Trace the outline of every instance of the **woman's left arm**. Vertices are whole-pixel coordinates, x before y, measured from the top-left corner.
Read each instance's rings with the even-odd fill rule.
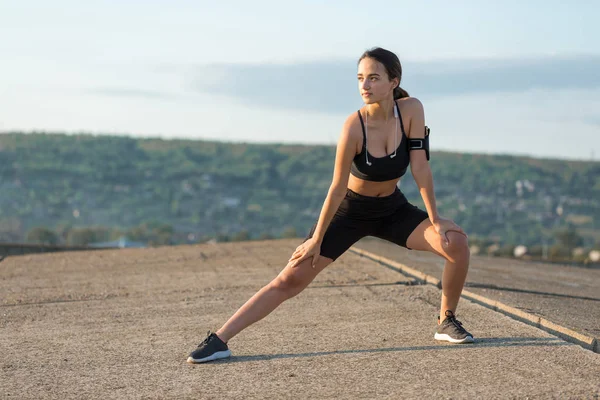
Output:
[[[430,220],[433,224],[439,220],[433,185],[433,179],[429,163],[427,159],[425,150],[418,150],[414,149],[409,152],[411,172],[421,194]],[[411,117],[408,135],[410,139],[423,139],[425,136],[425,130],[424,109],[422,104],[416,97],[404,100],[408,102],[407,107]]]
[[[411,172],[423,199],[430,221],[436,230],[442,237],[446,245],[448,245],[448,238],[445,233],[448,231],[455,231],[466,235],[462,229],[452,221],[439,216],[437,208],[433,185],[433,179],[431,169],[424,149],[414,149],[409,151]],[[425,128],[424,109],[422,104],[417,98],[410,98],[408,106],[411,119],[408,135],[410,139],[423,139],[425,136]]]

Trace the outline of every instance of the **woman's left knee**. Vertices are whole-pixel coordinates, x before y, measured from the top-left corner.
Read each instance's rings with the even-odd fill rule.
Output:
[[[467,237],[460,233],[451,231],[446,233],[450,244],[446,247],[446,251],[452,260],[450,260],[456,262],[463,261],[468,261],[470,257],[470,252]]]

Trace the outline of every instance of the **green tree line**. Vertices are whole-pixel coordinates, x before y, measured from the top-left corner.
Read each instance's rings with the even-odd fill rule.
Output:
[[[145,230],[152,232],[151,224],[166,224],[173,230],[154,234],[149,241],[173,244],[190,242],[188,238],[255,239],[262,237],[282,237],[293,229],[299,237],[305,235],[317,218],[331,180],[335,153],[335,146],[231,143],[213,141],[146,139],[106,135],[8,132],[0,135],[0,241],[23,240],[35,228],[42,227],[58,233],[67,226],[70,231],[100,226],[113,233],[92,237],[96,240],[118,232],[131,234],[136,227],[146,226]],[[593,248],[600,239],[598,224],[600,217],[600,163],[511,156],[432,151],[431,164],[439,212],[461,225],[473,240],[489,241],[508,247],[523,244],[529,247],[558,245],[557,231],[573,229],[581,239],[579,247]],[[424,206],[409,171],[402,179],[399,187],[415,205]],[[64,233],[58,237],[65,243],[70,239]]]

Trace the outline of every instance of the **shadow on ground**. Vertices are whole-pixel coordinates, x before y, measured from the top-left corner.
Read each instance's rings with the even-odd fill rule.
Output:
[[[557,339],[551,338],[522,337],[518,338],[501,337],[499,338],[485,338],[477,339],[476,343],[470,344],[456,345],[450,344],[444,345],[422,346],[415,346],[384,348],[370,349],[341,350],[335,351],[287,354],[281,354],[246,356],[233,357],[228,359],[216,361],[219,363],[230,363],[271,360],[276,359],[311,357],[345,354],[350,354],[390,352],[417,351],[440,350],[465,350],[470,348],[489,347],[512,347],[516,346],[520,347],[531,346],[577,346],[574,344]]]

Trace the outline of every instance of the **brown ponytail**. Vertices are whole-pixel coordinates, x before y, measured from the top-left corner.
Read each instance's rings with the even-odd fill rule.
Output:
[[[394,88],[393,93],[394,99],[398,99],[408,97],[410,97],[407,91],[398,86],[399,87]]]

